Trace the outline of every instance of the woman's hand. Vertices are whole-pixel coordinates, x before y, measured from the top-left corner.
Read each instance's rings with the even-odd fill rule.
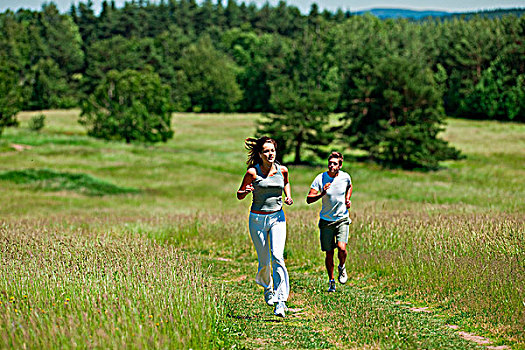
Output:
[[[256,177],[256,172],[254,167],[248,169],[238,190],[236,194],[238,199],[241,200],[245,198],[248,194],[254,191],[254,187],[253,184],[252,184]]]
[[[254,191],[254,188],[252,184],[247,184],[243,190],[241,185],[241,187],[242,188],[237,191],[237,198],[239,199],[243,199],[250,193]]]
[[[244,193],[249,194],[249,193],[254,191],[254,186],[252,184],[248,184],[245,189],[244,192]]]
[[[287,205],[292,205],[293,203],[293,199],[290,197],[286,197],[284,201]]]

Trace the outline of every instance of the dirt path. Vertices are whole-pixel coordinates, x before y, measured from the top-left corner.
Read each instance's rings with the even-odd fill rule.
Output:
[[[288,304],[289,309],[285,320],[273,316],[273,309],[264,303],[262,290],[253,280],[257,262],[222,259],[208,261],[215,282],[225,287],[228,310],[224,327],[234,343],[241,347],[277,349],[288,348],[295,349],[320,348],[355,349],[385,348],[398,349],[466,349],[485,348],[458,335],[458,331],[447,326],[444,320],[430,312],[411,311],[408,305],[396,301],[359,282],[359,287],[351,280],[344,286],[338,285],[337,293],[327,293],[324,275],[303,273],[290,268],[291,293]]]

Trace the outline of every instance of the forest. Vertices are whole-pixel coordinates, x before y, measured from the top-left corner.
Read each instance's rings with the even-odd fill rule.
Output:
[[[100,93],[120,79],[135,79],[135,84],[124,84],[120,92],[132,85],[138,95],[157,97],[146,104],[159,106],[160,113],[181,112],[256,112],[268,117],[261,125],[260,132],[273,132],[285,146],[284,153],[294,153],[294,163],[301,163],[303,147],[322,154],[320,147],[333,137],[345,138],[351,145],[368,150],[376,160],[387,160],[381,153],[390,148],[388,159],[399,146],[399,140],[373,147],[390,134],[409,136],[424,133],[435,137],[445,116],[525,122],[525,20],[520,10],[417,20],[399,19],[380,19],[369,14],[361,16],[339,10],[335,12],[322,11],[314,4],[307,15],[281,1],[277,6],[238,3],[234,0],[227,1],[163,0],[157,3],[142,0],[128,2],[120,8],[104,0],[100,13],[95,13],[91,0],[73,5],[67,13],[60,13],[54,3],[45,4],[40,11],[19,10],[15,13],[9,10],[0,15],[0,130],[16,123],[17,111],[81,107],[84,112],[83,124],[90,126],[90,135],[109,138],[106,127],[100,127],[95,108],[101,104]],[[142,141],[164,141],[172,135],[172,130],[160,127],[156,137],[143,137]],[[408,167],[436,165],[408,161],[406,155],[399,155],[394,162]],[[431,148],[441,149],[443,159],[458,157],[454,151],[443,144],[434,144]],[[323,128],[330,114],[340,114],[336,134],[333,128]],[[146,114],[147,108],[136,107],[131,114]],[[128,141],[141,138],[130,134],[120,137]],[[159,125],[170,121],[163,117]],[[290,136],[290,129],[298,131]],[[140,80],[145,75],[148,83]]]

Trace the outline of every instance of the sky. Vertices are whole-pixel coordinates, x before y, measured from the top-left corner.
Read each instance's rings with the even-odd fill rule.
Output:
[[[317,3],[321,10],[327,9],[330,11],[334,11],[340,8],[344,11],[348,10],[352,11],[356,11],[374,8],[399,8],[421,10],[442,10],[452,12],[458,12],[482,10],[486,10],[500,8],[525,8],[525,0],[415,0],[308,0],[285,0],[289,4],[297,7],[304,13],[308,13],[312,3]],[[45,0],[0,0],[0,12],[4,12],[8,8],[14,11],[20,8],[29,8],[35,10],[40,10],[43,3],[50,2]],[[87,0],[54,0],[60,11],[65,12],[69,10],[72,3],[87,2]],[[238,5],[243,1],[246,3],[254,3],[260,6],[267,2],[274,7],[280,0],[237,0]],[[99,11],[102,0],[92,0],[94,5],[94,11]],[[126,0],[115,0],[117,7],[121,7]],[[221,0],[225,6],[228,0]],[[218,0],[211,0],[215,3]],[[196,0],[199,4],[201,0]]]

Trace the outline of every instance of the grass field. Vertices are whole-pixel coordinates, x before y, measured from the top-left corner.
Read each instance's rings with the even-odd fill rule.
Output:
[[[26,128],[31,117],[39,113],[19,113],[20,127],[6,129],[0,142],[0,348],[292,348],[471,349],[486,339],[492,345],[525,350],[525,124],[451,120],[443,136],[467,155],[465,160],[444,163],[440,171],[425,173],[382,169],[373,164],[357,162],[347,157],[343,169],[351,174],[354,186],[348,263],[349,282],[334,294],[326,294],[327,282],[316,228],[319,203],[308,206],[304,200],[312,180],[325,166],[290,166],[294,206],[287,207],[288,235],[285,254],[292,284],[286,319],[275,319],[270,308],[264,305],[261,288],[254,283],[257,261],[247,230],[249,200],[237,201],[234,196],[245,170],[244,138],[253,135],[256,115],[226,115],[176,114],[173,119],[175,137],[167,143],[153,146],[108,142],[89,138],[76,121],[79,111],[45,111],[47,125],[38,133]]]

